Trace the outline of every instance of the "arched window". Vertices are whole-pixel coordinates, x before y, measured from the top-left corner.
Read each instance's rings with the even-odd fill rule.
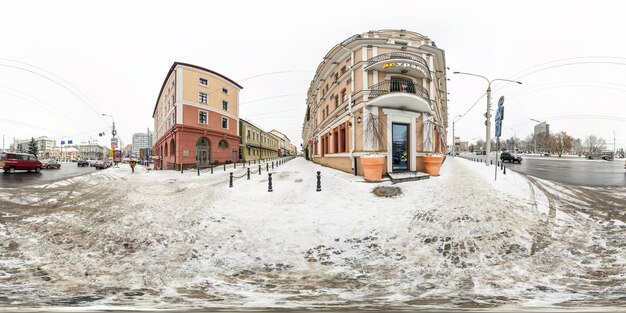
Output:
[[[224,140],[220,140],[219,144],[218,142],[218,147],[221,148],[228,148],[228,143]]]
[[[165,142],[165,147],[163,151],[164,151],[164,156],[168,156],[168,150],[169,152],[168,148],[168,144],[166,143]]]
[[[170,154],[171,156],[175,156],[176,154],[176,144],[174,140],[172,138],[170,145]]]

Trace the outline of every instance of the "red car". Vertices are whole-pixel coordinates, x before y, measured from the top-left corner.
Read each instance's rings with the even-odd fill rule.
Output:
[[[4,152],[6,153],[2,153],[0,160],[0,167],[6,172],[13,173],[17,170],[26,170],[29,172],[34,171],[38,173],[40,172],[43,166],[41,162],[37,160],[35,156],[31,154],[19,153],[8,153]]]

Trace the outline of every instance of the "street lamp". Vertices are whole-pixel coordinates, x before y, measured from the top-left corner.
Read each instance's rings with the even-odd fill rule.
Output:
[[[453,118],[453,138],[452,143],[453,141],[452,155],[454,156],[456,155],[456,151],[455,134],[455,124],[457,120],[457,118],[461,118],[462,116],[463,115],[458,115]]]
[[[494,79],[490,80],[485,76],[469,73],[455,71],[454,74],[459,74],[479,77],[485,79],[488,83],[488,87],[486,92],[487,94],[487,110],[485,115],[487,119],[485,124],[486,126],[486,155],[485,162],[488,167],[490,165],[489,161],[490,155],[490,128],[491,124],[490,120],[491,114],[490,115],[491,105],[491,83],[495,81],[502,81],[511,82],[515,83],[522,84],[522,82],[512,80],[504,79]]]
[[[533,131],[534,145],[534,151],[532,152],[536,153],[537,147],[537,139]],[[538,123],[542,123],[543,122],[536,119],[530,118],[531,121]]]

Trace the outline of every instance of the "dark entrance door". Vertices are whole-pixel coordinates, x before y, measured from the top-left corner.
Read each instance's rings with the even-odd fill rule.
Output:
[[[210,163],[210,142],[206,137],[203,137],[199,138],[196,144],[196,162],[198,167],[205,167],[209,165]]]
[[[398,172],[407,171],[409,168],[409,163],[408,159],[409,151],[409,124],[392,123],[392,172]]]

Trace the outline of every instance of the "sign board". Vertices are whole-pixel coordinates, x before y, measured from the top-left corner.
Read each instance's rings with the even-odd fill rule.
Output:
[[[118,140],[116,138],[112,138],[111,141],[111,148],[115,149],[118,148]]]
[[[65,143],[65,141],[63,140],[59,143],[62,145],[66,144]]]
[[[114,156],[114,149],[110,149],[109,152],[109,156],[112,157]]]
[[[498,106],[495,118],[495,136],[499,138],[501,136],[502,122],[503,118],[504,120],[504,96],[501,96],[498,102]]]
[[[68,140],[68,145],[69,145],[73,144],[73,140]]]
[[[120,150],[115,150],[114,153],[113,157],[113,161],[117,163],[117,162],[121,162],[122,158],[122,154]]]
[[[313,140],[309,140],[308,143],[310,145],[314,143]]]
[[[189,155],[189,150],[183,150],[183,156],[188,157]]]

